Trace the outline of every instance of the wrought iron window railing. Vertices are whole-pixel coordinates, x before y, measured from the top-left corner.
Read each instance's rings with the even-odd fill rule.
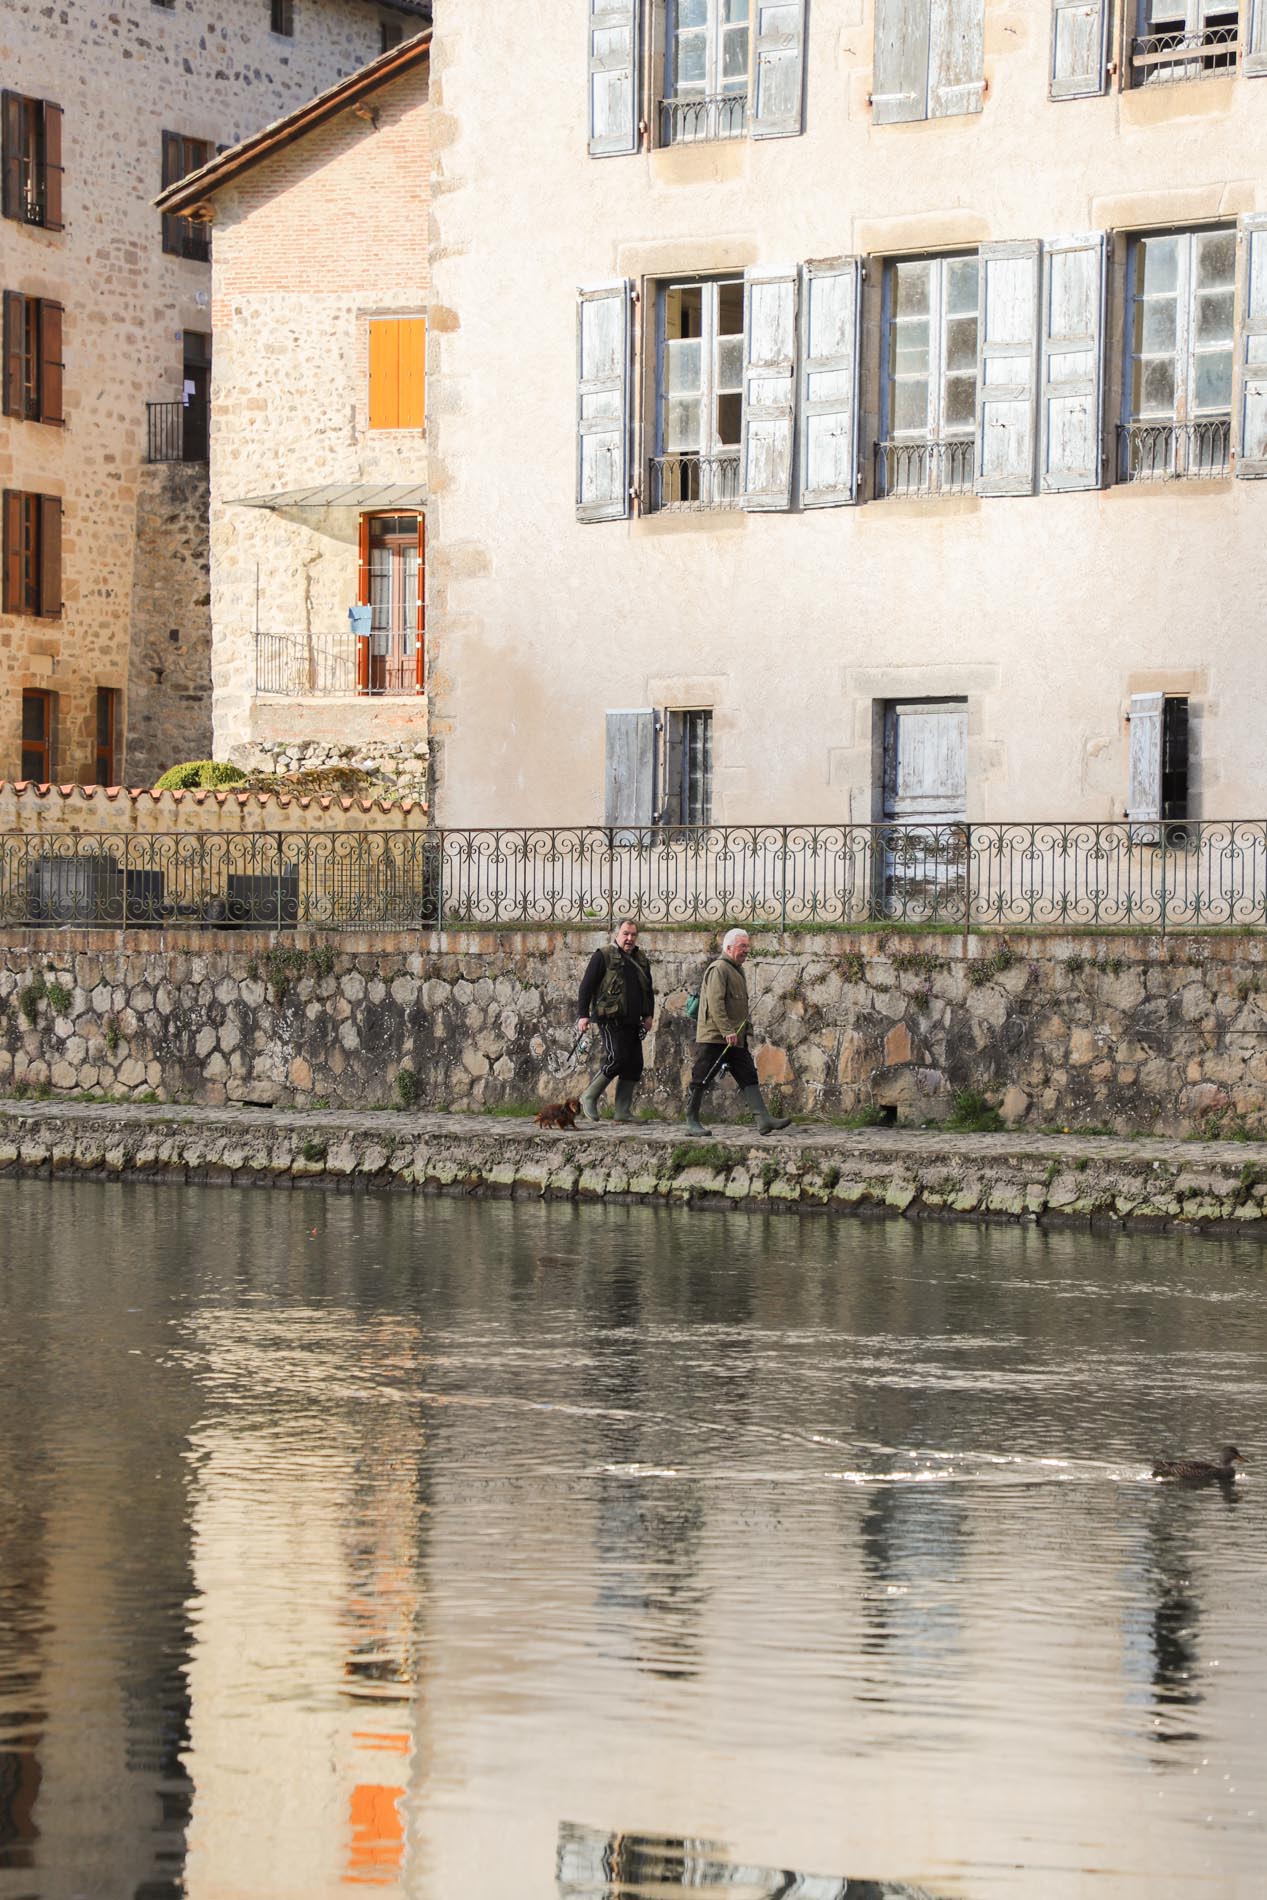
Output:
[[[1204,418],[1190,423],[1136,421],[1119,425],[1119,479],[1124,482],[1150,482],[1180,479],[1212,479],[1230,474],[1230,416]]]
[[[1158,931],[1219,927],[1267,929],[1267,821],[1167,821],[1138,822],[556,828],[304,833],[37,836],[0,833],[0,925],[17,926],[392,929],[568,925],[602,932],[625,912],[645,923],[709,927],[740,921],[769,929],[838,928],[874,922],[912,925]]]
[[[713,142],[742,137],[746,133],[748,99],[746,91],[714,96],[661,100],[661,142],[666,145],[699,142]]]
[[[1177,82],[1218,76],[1236,70],[1239,51],[1239,33],[1237,24],[1231,23],[1197,30],[1160,32],[1136,37],[1132,43],[1130,64],[1132,86]]]
[[[696,512],[737,509],[742,505],[739,450],[735,449],[709,455],[681,454],[652,458],[649,474],[649,506],[651,512]]]
[[[357,634],[349,631],[328,633],[256,633],[255,693],[290,697],[365,696],[414,696],[421,690],[416,643],[411,642],[407,652],[400,636],[376,632]]]
[[[204,463],[208,458],[208,410],[205,401],[187,403],[178,400],[146,404],[147,440],[147,462],[154,463],[183,461]]]
[[[881,440],[875,444],[876,465],[875,486],[877,495],[883,497],[910,497],[970,493],[973,489],[975,474],[975,440],[970,438],[935,441],[928,439]]]

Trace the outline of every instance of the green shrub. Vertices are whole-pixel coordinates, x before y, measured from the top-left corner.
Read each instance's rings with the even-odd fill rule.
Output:
[[[674,1174],[693,1167],[706,1168],[718,1171],[727,1170],[734,1164],[735,1155],[720,1143],[684,1143],[674,1147],[670,1158]]]
[[[183,790],[225,787],[242,783],[248,775],[239,768],[226,762],[204,760],[181,763],[169,768],[156,782],[155,790]]]
[[[403,1068],[397,1072],[394,1085],[400,1108],[407,1111],[415,1107],[420,1097],[421,1089],[418,1077],[412,1070]]]
[[[1005,1127],[998,1110],[990,1105],[979,1091],[967,1089],[956,1092],[952,1114],[945,1125],[950,1129],[966,1132],[999,1132]]]

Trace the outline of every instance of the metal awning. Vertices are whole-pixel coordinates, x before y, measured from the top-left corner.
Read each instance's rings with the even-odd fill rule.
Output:
[[[307,488],[290,490],[233,499],[228,505],[275,509],[307,509],[348,508],[360,511],[424,508],[427,498],[426,484],[417,483],[336,483]]]

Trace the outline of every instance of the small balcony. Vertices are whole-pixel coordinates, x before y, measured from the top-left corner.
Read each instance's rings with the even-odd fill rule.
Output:
[[[331,633],[256,633],[255,689],[257,696],[300,698],[369,697],[414,697],[424,691],[423,646],[417,636],[344,631]]]
[[[1119,481],[1135,483],[1159,482],[1176,480],[1216,479],[1230,474],[1230,415],[1207,417],[1187,424],[1173,421],[1135,421],[1119,426]]]
[[[1183,82],[1226,75],[1236,70],[1239,52],[1239,30],[1234,10],[1228,23],[1212,25],[1196,31],[1167,31],[1136,37],[1132,43],[1130,59],[1130,83],[1132,87]]]
[[[911,438],[882,440],[875,444],[876,467],[875,476],[876,494],[884,498],[913,497],[966,494],[973,491],[975,472],[975,439],[971,438],[939,440]]]
[[[206,401],[177,401],[146,403],[147,433],[146,459],[149,464],[179,462],[206,462],[208,458],[208,407]]]
[[[691,453],[654,457],[649,468],[649,511],[656,513],[694,513],[739,509],[742,504],[739,452],[738,448],[709,455]]]
[[[660,101],[661,143],[667,145],[722,141],[744,137],[747,127],[748,94],[744,91],[704,97],[699,96]]]

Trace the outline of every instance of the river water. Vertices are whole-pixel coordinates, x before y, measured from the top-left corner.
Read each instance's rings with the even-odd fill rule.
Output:
[[[857,1895],[1257,1897],[1267,1892],[1266,1452],[1267,1278],[1259,1245],[660,1211],[27,1182],[0,1184],[0,1900],[316,1900],[362,1887],[417,1900],[594,1900],[713,1886],[732,1900]],[[1250,1459],[1238,1490],[1177,1491],[1146,1476],[1158,1448],[1209,1451],[1230,1436]]]

